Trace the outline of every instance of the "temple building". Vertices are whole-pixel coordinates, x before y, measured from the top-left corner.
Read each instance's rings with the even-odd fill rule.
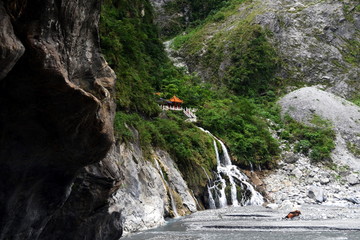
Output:
[[[178,97],[174,95],[173,97],[168,100],[166,100],[162,98],[159,99],[159,103],[160,107],[164,110],[183,110],[182,105],[184,101],[179,98]]]
[[[168,100],[171,102],[171,106],[175,108],[176,109],[177,109],[181,110],[182,108],[182,106],[183,100],[179,99],[178,97],[174,95],[173,97]]]

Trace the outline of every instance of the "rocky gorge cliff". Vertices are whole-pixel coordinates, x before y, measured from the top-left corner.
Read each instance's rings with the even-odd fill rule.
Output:
[[[1,230],[0,239],[118,239],[124,230],[129,232],[156,226],[164,222],[164,218],[187,214],[197,210],[197,203],[169,154],[160,150],[153,150],[153,159],[151,163],[143,155],[138,138],[131,143],[115,143],[113,127],[115,110],[114,96],[115,84],[115,74],[100,54],[98,25],[100,17],[100,2],[78,2],[60,1],[54,2],[0,1],[1,30],[0,34],[1,44],[0,48],[1,130]]]
[[[100,1],[0,1],[0,77],[1,105],[0,129],[1,193],[0,197],[1,215],[0,239],[73,239],[86,233],[92,226],[83,224],[81,230],[73,230],[79,227],[74,219],[70,225],[66,224],[56,227],[71,229],[68,235],[64,237],[64,230],[59,236],[52,233],[45,237],[40,237],[56,218],[57,213],[64,205],[71,193],[75,195],[73,180],[84,166],[97,162],[104,158],[114,142],[113,127],[113,116],[114,106],[112,97],[114,89],[115,74],[107,65],[99,50],[98,24],[100,11]],[[116,224],[118,216],[99,209],[95,210],[84,206],[92,200],[83,197],[83,208],[78,210],[85,217],[81,220],[92,218],[100,212],[104,218],[98,221],[108,222],[116,228],[115,236],[121,236],[121,226]],[[110,190],[107,184],[100,194],[108,195]],[[97,232],[92,238],[100,238]],[[91,177],[85,177],[91,183]],[[82,216],[76,216],[77,221]]]

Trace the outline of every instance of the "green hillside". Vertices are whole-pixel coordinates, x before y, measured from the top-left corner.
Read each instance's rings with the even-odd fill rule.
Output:
[[[205,187],[207,179],[202,167],[209,173],[215,168],[215,156],[210,137],[197,129],[195,124],[186,122],[182,113],[162,112],[157,105],[158,91],[164,99],[176,95],[183,99],[185,106],[197,108],[198,125],[210,131],[225,142],[229,149],[235,163],[246,168],[252,165],[270,168],[275,166],[280,153],[278,140],[274,138],[272,133],[282,129],[283,134],[278,134],[280,139],[295,143],[299,141],[308,149],[317,148],[321,153],[316,156],[316,160],[321,160],[328,156],[332,148],[333,133],[326,128],[316,126],[308,127],[282,120],[276,102],[286,86],[286,81],[277,74],[282,65],[282,60],[269,38],[271,33],[259,25],[252,23],[256,12],[261,11],[261,7],[255,5],[250,1],[237,0],[227,1],[212,1],[202,9],[203,1],[181,1],[191,3],[195,24],[189,24],[185,34],[181,34],[174,39],[173,47],[188,55],[193,61],[197,61],[207,69],[212,69],[207,76],[200,75],[195,71],[191,74],[173,66],[167,57],[160,39],[159,30],[153,23],[154,11],[148,0],[107,0],[104,4],[101,19],[101,43],[106,59],[117,74],[116,102],[117,106],[115,125],[118,142],[130,142],[133,138],[130,125],[139,131],[141,147],[151,161],[151,149],[158,147],[171,153],[192,189]],[[260,8],[256,11],[248,11],[249,14],[239,15],[238,8]],[[237,20],[230,32],[224,24],[233,21],[235,15]],[[180,5],[175,1],[167,7],[172,10]],[[199,55],[205,41],[207,48],[206,52]],[[316,132],[317,138],[311,138],[311,132]],[[318,141],[324,137],[329,141]],[[225,68],[218,68],[222,63]]]

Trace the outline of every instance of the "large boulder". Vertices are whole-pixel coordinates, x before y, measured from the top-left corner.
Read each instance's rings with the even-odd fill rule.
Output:
[[[355,185],[360,183],[358,176],[354,174],[351,174],[347,176],[346,179],[349,183],[351,185]]]
[[[326,201],[326,196],[324,190],[320,187],[315,186],[311,186],[309,189],[308,193],[308,197],[316,201],[317,202],[321,203],[325,201]]]

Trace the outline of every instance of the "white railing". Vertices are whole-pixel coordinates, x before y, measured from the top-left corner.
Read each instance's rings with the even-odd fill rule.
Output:
[[[159,105],[161,109],[166,111],[169,110],[180,111],[184,109],[180,106],[173,106],[163,105]]]
[[[195,114],[195,113],[197,109],[191,108],[185,108],[183,111],[184,114],[188,117],[187,121],[194,122],[198,121],[197,120],[197,118]]]
[[[194,108],[183,108],[180,106],[173,106],[163,105],[159,105],[160,108],[165,111],[171,110],[176,111],[183,111],[184,114],[188,117],[187,121],[194,122],[198,121],[197,120],[197,116],[196,118],[195,112],[198,110]]]

